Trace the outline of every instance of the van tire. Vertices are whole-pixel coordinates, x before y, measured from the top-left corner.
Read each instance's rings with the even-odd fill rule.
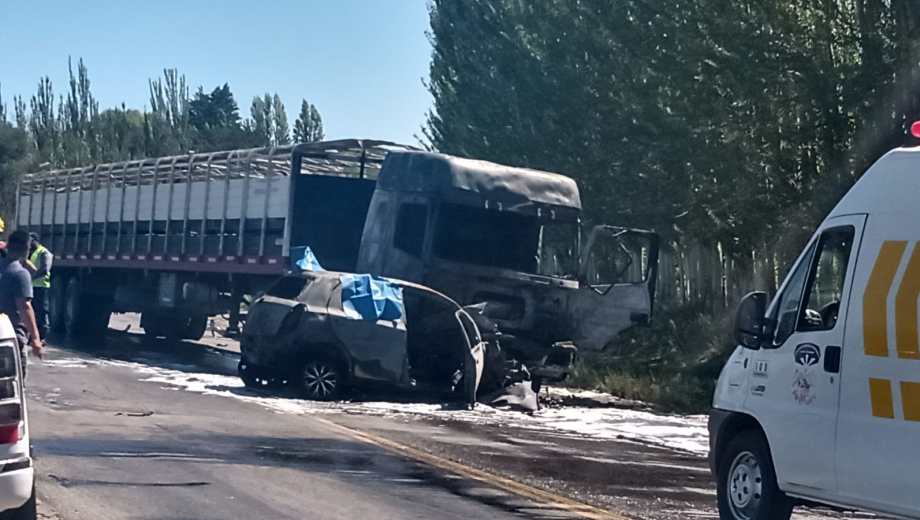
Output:
[[[0,514],[0,520],[36,520],[37,516],[36,497],[34,485],[31,496],[27,502],[18,508],[10,510],[4,511]]]
[[[342,368],[341,364],[332,359],[320,357],[307,360],[300,372],[299,384],[305,398],[318,401],[333,401],[339,399],[342,394],[345,381],[345,372]]]
[[[718,479],[717,496],[720,519],[725,520],[788,520],[792,514],[793,502],[778,487],[774,468],[768,445],[762,433],[755,430],[745,430],[731,439],[720,457],[717,470]]]

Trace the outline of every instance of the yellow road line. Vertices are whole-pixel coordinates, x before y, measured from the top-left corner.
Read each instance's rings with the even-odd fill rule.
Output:
[[[478,481],[539,503],[549,505],[583,518],[595,520],[628,520],[625,516],[574,500],[503,477],[467,466],[399,443],[373,434],[356,430],[319,417],[313,418],[331,429],[338,431],[350,437],[401,455],[411,459],[466,478]]]

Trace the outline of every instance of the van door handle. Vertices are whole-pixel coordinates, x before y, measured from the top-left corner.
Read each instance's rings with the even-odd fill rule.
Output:
[[[824,361],[824,369],[826,372],[835,374],[840,372],[841,346],[825,346]]]

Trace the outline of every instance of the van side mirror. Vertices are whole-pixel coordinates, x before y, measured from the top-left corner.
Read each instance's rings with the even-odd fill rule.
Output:
[[[737,344],[750,349],[759,349],[767,335],[766,326],[766,318],[767,294],[763,292],[751,292],[744,297],[738,305],[735,322],[735,337]]]

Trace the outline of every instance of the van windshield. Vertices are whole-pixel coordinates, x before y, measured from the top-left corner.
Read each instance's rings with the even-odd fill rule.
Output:
[[[437,220],[434,245],[434,254],[442,259],[513,270],[520,272],[564,278],[574,278],[577,272],[578,246],[578,220],[551,220],[510,212],[503,212],[454,204],[443,204]]]

